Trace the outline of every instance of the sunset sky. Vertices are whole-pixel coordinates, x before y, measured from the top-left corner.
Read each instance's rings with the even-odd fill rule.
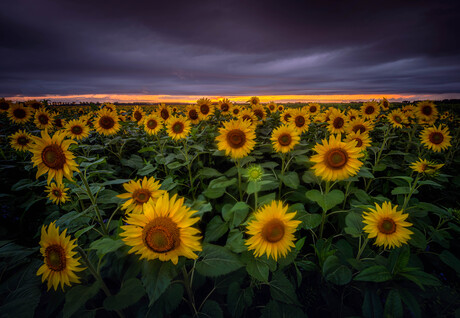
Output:
[[[239,101],[247,100],[247,96],[264,96],[263,101],[343,101],[387,98],[397,100],[460,98],[460,42],[454,31],[460,19],[460,1],[328,1],[316,2],[295,0],[283,1],[135,1],[14,0],[0,2],[0,96],[18,100],[30,98],[73,101],[152,101],[191,102],[202,96],[217,98],[224,96]]]

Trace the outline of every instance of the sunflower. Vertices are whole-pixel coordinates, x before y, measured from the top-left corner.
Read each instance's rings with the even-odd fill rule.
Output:
[[[249,182],[257,182],[261,181],[264,175],[264,169],[259,165],[253,164],[246,169],[246,171],[245,175]]]
[[[293,219],[297,212],[287,213],[288,205],[283,207],[282,201],[274,201],[260,208],[254,215],[254,220],[248,223],[247,232],[251,236],[244,245],[248,245],[248,250],[254,250],[254,256],[259,257],[266,254],[267,258],[273,257],[277,261],[278,257],[286,257],[294,246],[294,233],[301,222]]]
[[[414,172],[421,173],[429,175],[431,175],[435,174],[438,170],[444,166],[444,164],[436,164],[435,162],[424,159],[419,158],[419,160],[411,164],[410,167]]]
[[[53,286],[54,290],[57,290],[58,285],[61,285],[62,290],[64,290],[64,285],[71,286],[71,283],[80,283],[79,279],[75,273],[85,269],[77,266],[81,265],[75,255],[78,253],[72,250],[77,247],[75,242],[77,239],[71,240],[70,236],[66,235],[67,230],[64,230],[60,235],[58,226],[57,228],[54,221],[47,227],[43,225],[41,231],[40,252],[44,258],[44,263],[38,270],[36,274],[38,276],[42,275],[42,282],[47,281],[48,291]]]
[[[334,109],[331,113],[329,123],[327,127],[330,133],[336,134],[345,132],[344,128],[346,123],[346,116],[338,109]]]
[[[367,121],[361,118],[357,118],[357,119],[349,121],[346,125],[345,127],[345,131],[349,133],[352,132],[358,132],[362,133],[369,132],[374,128],[374,125],[369,121]]]
[[[438,111],[435,104],[433,102],[429,101],[424,101],[417,103],[417,105],[415,111],[416,116],[420,119],[429,122],[435,120],[438,116]]]
[[[22,124],[20,125],[27,123],[32,116],[32,113],[30,109],[31,108],[25,107],[21,104],[14,104],[8,108],[8,116],[10,120],[17,124]]]
[[[258,120],[259,121],[261,122],[265,120],[266,118],[266,113],[265,109],[262,105],[258,104],[259,105],[253,105],[251,109],[254,114]]]
[[[396,128],[403,128],[403,124],[408,122],[405,114],[400,110],[399,109],[395,109],[387,115],[387,118],[392,125]]]
[[[252,125],[250,121],[246,120],[233,120],[224,123],[224,127],[219,129],[219,134],[216,138],[218,150],[224,150],[226,155],[230,156],[234,159],[239,159],[244,157],[248,155],[255,145],[255,133]]]
[[[124,189],[128,192],[116,196],[122,199],[130,199],[122,205],[122,209],[126,210],[127,213],[132,212],[138,214],[143,212],[148,201],[152,201],[152,203],[155,203],[157,199],[163,195],[165,191],[160,189],[161,184],[152,177],[149,178],[145,177],[141,180],[136,181],[132,180],[123,184]]]
[[[38,101],[34,100],[30,100],[26,102],[26,106],[29,107],[34,110],[37,110],[45,106],[44,105],[44,104]]]
[[[232,116],[236,118],[238,118],[241,111],[241,107],[237,105],[233,105],[231,112]]]
[[[278,104],[277,107],[278,112],[283,112],[284,110],[284,106],[282,104]]]
[[[379,105],[382,109],[387,110],[390,108],[390,104],[388,100],[384,97],[383,97]]]
[[[162,119],[155,113],[149,114],[151,115],[146,116],[143,122],[144,126],[144,129],[148,135],[156,135],[162,128]]]
[[[199,110],[199,113],[200,119],[204,120],[213,115],[215,110],[215,109],[211,102],[208,98],[202,98],[198,100],[197,101],[197,106]]]
[[[98,116],[95,120],[94,125],[96,130],[99,134],[108,135],[113,135],[117,133],[120,128],[119,119],[117,113],[110,111],[106,109],[102,109],[104,110],[99,111]]]
[[[345,143],[350,143],[354,141],[356,142],[356,147],[360,149],[361,152],[371,145],[371,140],[369,136],[369,133],[365,132],[366,133],[362,133],[358,132],[353,132],[349,133],[345,139]]]
[[[75,157],[68,149],[71,144],[76,142],[73,140],[63,140],[66,136],[65,132],[56,132],[51,138],[46,130],[41,132],[41,137],[33,137],[34,143],[31,145],[30,150],[33,154],[32,161],[34,167],[38,165],[38,172],[37,170],[36,178],[48,172],[47,183],[49,184],[53,178],[59,183],[62,183],[63,176],[69,180],[72,180],[73,171],[78,171],[77,165],[74,160]]]
[[[373,101],[371,102],[364,102],[362,106],[361,107],[361,111],[362,117],[364,117],[366,119],[375,119],[378,115],[380,111],[380,107],[378,103]]]
[[[259,97],[254,96],[252,97],[247,101],[251,106],[253,105],[257,105],[261,102],[260,101]]]
[[[170,112],[169,108],[164,104],[160,104],[157,110],[157,113],[163,120],[164,121],[168,120],[171,115]]]
[[[240,111],[238,118],[243,121],[249,121],[254,127],[256,126],[258,122],[257,118],[251,109],[244,109]]]
[[[308,131],[309,127],[310,121],[309,117],[301,110],[303,109],[298,109],[293,111],[292,112],[292,118],[290,118],[290,122],[293,126],[299,133],[300,134],[304,132]]]
[[[287,108],[281,113],[280,118],[281,122],[285,124],[290,124],[292,121],[293,110],[291,109]]]
[[[189,105],[186,109],[186,116],[189,121],[193,124],[197,124],[200,122],[199,111],[197,106],[193,105]]]
[[[356,119],[360,117],[360,112],[358,110],[354,109],[351,109],[347,110],[346,114],[348,121],[351,121]]]
[[[219,110],[220,108],[221,113],[225,115],[231,112],[233,106],[232,102],[226,98],[222,100],[219,100],[218,105]]]
[[[13,149],[20,151],[25,151],[29,150],[30,145],[32,141],[32,137],[30,134],[23,130],[18,130],[17,132],[10,136],[10,144]]]
[[[271,139],[273,147],[276,152],[286,153],[290,151],[298,144],[300,140],[300,135],[299,137],[300,132],[291,125],[287,125],[283,124],[283,125],[277,128],[272,132]]]
[[[54,119],[49,111],[47,110],[43,107],[42,107],[36,111],[34,115],[34,122],[38,129],[48,129],[52,128]]]
[[[0,101],[0,113],[5,112],[7,112],[10,106],[10,102],[6,100],[3,98],[1,98]]]
[[[145,112],[140,106],[136,105],[133,110],[133,120],[137,122],[138,125],[141,125],[142,123],[142,121],[145,116]]]
[[[58,115],[57,113],[53,113],[50,115],[54,118],[53,123],[54,128],[56,128],[58,130],[62,128],[66,125],[66,121],[64,119],[57,117]]]
[[[410,214],[404,214],[403,211],[397,211],[397,204],[393,208],[391,202],[384,202],[381,207],[376,203],[376,208],[374,209],[370,208],[369,211],[363,212],[363,223],[366,224],[363,229],[367,233],[369,238],[373,238],[376,237],[375,245],[382,246],[386,248],[400,247],[402,244],[406,244],[413,232],[406,228],[412,225],[411,223],[405,221]]]
[[[321,108],[320,104],[315,103],[311,103],[306,106],[306,107],[310,116],[316,116],[319,112],[320,114]]]
[[[168,134],[172,139],[177,140],[186,138],[189,135],[190,131],[190,122],[186,119],[182,117],[172,117],[166,122],[167,130]]]
[[[272,100],[267,106],[267,107],[271,113],[276,112],[277,108],[276,102],[275,104]]]
[[[312,168],[316,176],[318,176],[327,181],[331,181],[344,180],[351,176],[356,175],[363,163],[357,159],[363,155],[359,148],[355,147],[356,143],[354,142],[346,143],[341,141],[341,135],[336,136],[332,135],[328,140],[322,140],[322,145],[318,144],[312,149],[318,153],[309,159],[316,164]]]
[[[45,192],[49,193],[48,194],[48,198],[54,203],[57,204],[64,203],[69,200],[69,198],[66,192],[66,191],[70,190],[67,187],[66,189],[62,183],[55,184],[57,183],[52,182],[49,186],[46,186],[46,188]]]
[[[104,103],[102,106],[102,108],[104,108],[110,111],[115,112],[116,112],[116,106],[114,104],[110,103]]]
[[[184,198],[178,199],[176,194],[170,198],[168,192],[153,203],[147,204],[144,208],[144,214],[130,214],[126,220],[127,225],[120,227],[123,231],[120,235],[125,243],[131,247],[129,253],[135,253],[140,255],[140,259],[167,261],[171,260],[173,264],[177,265],[179,256],[184,256],[190,259],[197,259],[195,252],[201,251],[202,247],[200,241],[199,230],[191,226],[199,220],[199,217],[191,217],[197,212],[184,205]]]
[[[421,143],[425,145],[425,147],[434,151],[435,152],[440,152],[446,149],[451,146],[450,142],[451,138],[447,127],[442,128],[440,124],[437,128],[436,126],[426,128],[422,131],[420,136],[421,138]]]
[[[81,140],[89,136],[90,130],[83,120],[79,119],[75,119],[68,122],[65,127],[65,131],[70,138],[74,139]]]

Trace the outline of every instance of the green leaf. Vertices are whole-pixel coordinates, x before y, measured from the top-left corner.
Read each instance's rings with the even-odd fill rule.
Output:
[[[100,284],[98,280],[90,286],[81,285],[77,285],[71,288],[66,294],[66,298],[63,310],[63,314],[64,318],[70,317],[88,301],[89,299],[94,297],[98,292],[100,288]]]
[[[394,318],[403,317],[403,309],[401,299],[399,293],[399,291],[395,289],[391,289],[387,297],[384,309],[384,316],[386,317],[390,317]]]
[[[211,300],[208,299],[203,306],[202,310],[201,311],[198,315],[198,317],[203,318],[221,318],[223,317],[223,313],[218,302]]]
[[[403,289],[399,289],[400,296],[403,302],[408,308],[411,312],[415,318],[417,318],[421,317],[421,311],[419,303],[410,291]]]
[[[207,198],[214,199],[221,197],[225,192],[225,188],[214,188],[208,187],[203,193]]]
[[[344,265],[341,264],[337,256],[331,254],[325,261],[323,265],[323,275],[326,279],[328,281],[334,284],[339,285],[344,285],[350,282],[352,278],[352,274],[350,269]]]
[[[222,176],[222,172],[221,174],[218,170],[208,167],[206,167],[199,170],[198,175],[204,178],[218,177]]]
[[[241,289],[238,282],[233,282],[228,286],[227,301],[228,309],[232,317],[236,318],[241,317],[245,309],[249,307],[252,303],[254,295],[253,289],[249,287],[245,289]]]
[[[316,177],[312,171],[306,171],[302,176],[302,181],[305,183],[317,183],[318,181],[317,177]]]
[[[99,257],[101,257],[108,253],[113,252],[120,248],[122,246],[124,246],[124,242],[120,239],[116,240],[113,239],[108,237],[104,237],[91,243],[90,245],[90,249],[94,249]]]
[[[410,244],[420,249],[425,250],[425,249],[427,245],[426,237],[425,236],[421,231],[414,227],[411,227],[410,229],[413,233],[410,238],[409,243]]]
[[[300,181],[297,173],[293,171],[288,171],[290,172],[286,172],[283,176],[280,176],[280,178],[284,184],[288,187],[293,189],[297,189],[300,183]]]
[[[389,280],[393,278],[391,274],[385,266],[381,265],[376,265],[367,268],[360,272],[360,273],[353,279],[358,281],[379,282],[384,282]]]
[[[383,317],[383,309],[382,304],[379,297],[374,289],[368,288],[365,291],[364,296],[364,300],[362,306],[362,312],[364,317],[373,317],[378,318]]]
[[[304,213],[298,219],[302,221],[304,225],[305,229],[311,230],[309,229],[314,229],[320,225],[321,223],[322,217],[320,214],[316,214]]]
[[[345,222],[346,226],[344,230],[348,234],[349,234],[354,237],[360,237],[362,234],[363,230],[362,215],[359,213],[349,212],[345,218]]]
[[[88,226],[80,230],[79,230],[74,234],[75,238],[78,238],[83,234],[95,227],[95,224]]]
[[[142,278],[142,282],[148,295],[150,301],[149,306],[155,303],[159,298],[166,290],[169,287],[172,280],[177,274],[175,266],[170,261],[166,262],[161,261],[157,260],[151,261],[144,261],[143,274]]]
[[[226,248],[221,246],[209,244],[203,244],[203,251],[199,254],[202,258],[197,262],[196,267],[197,271],[203,276],[214,277],[227,274],[236,270],[242,267],[243,265],[236,254],[233,253]]]
[[[179,305],[183,299],[184,289],[182,284],[175,283],[170,285],[166,290],[150,308],[150,312],[154,313],[154,317],[160,317],[169,316]]]
[[[460,274],[460,260],[450,252],[446,250],[444,250],[439,256],[442,261],[456,271],[457,274]]]
[[[394,188],[391,192],[391,194],[395,195],[402,194],[409,194],[411,190],[410,187],[398,187]],[[414,193],[416,193],[415,191]]]
[[[311,190],[306,193],[306,197],[310,200],[315,202],[324,210],[322,211],[327,211],[331,209],[337,205],[343,202],[344,198],[344,193],[338,189],[334,189],[327,194],[322,194],[320,191],[316,190]]]
[[[276,199],[276,193],[269,193],[269,194],[262,196],[259,199],[259,206],[263,206],[263,205],[271,203],[272,201]]]
[[[357,176],[360,177],[368,178],[373,179],[375,178],[373,174],[370,172],[368,168],[363,166],[358,173]]]
[[[393,249],[390,254],[389,260],[390,264],[389,267],[392,268],[392,274],[396,274],[403,270],[407,265],[409,261],[410,257],[410,250],[408,246],[401,246],[403,247],[397,249]]]
[[[232,227],[236,227],[240,225],[246,218],[250,207],[244,202],[237,202],[232,208],[228,210],[222,211],[222,215],[225,221],[229,222],[229,220]]]
[[[422,289],[424,290],[424,285],[431,286],[437,286],[441,285],[439,280],[435,277],[416,268],[407,268],[403,271],[398,274],[410,280],[416,284]]]
[[[246,269],[249,275],[260,281],[264,282],[268,282],[269,272],[269,265],[262,261],[257,258],[256,258],[249,261],[246,267]]]
[[[379,163],[373,167],[373,170],[376,171],[383,171],[385,170],[387,166],[386,165],[382,163]]]
[[[104,300],[103,304],[106,309],[111,310],[120,310],[125,308],[137,302],[145,293],[145,291],[141,281],[136,278],[130,278],[123,283],[118,294],[108,297]]]
[[[298,304],[296,293],[293,285],[280,270],[274,274],[272,279],[269,284],[270,286],[270,292],[273,299],[290,304]]]
[[[227,223],[222,220],[221,216],[217,215],[207,224],[204,240],[204,242],[211,242],[217,240],[221,237],[227,232],[229,228]]]
[[[243,252],[247,250],[247,246],[245,245],[245,241],[243,237],[243,233],[237,228],[235,228],[230,231],[228,235],[227,241],[225,246],[233,252],[235,253],[239,253]]]

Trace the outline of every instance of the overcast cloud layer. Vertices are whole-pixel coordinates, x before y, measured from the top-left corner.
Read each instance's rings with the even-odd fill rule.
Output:
[[[460,93],[460,47],[459,34],[455,30],[460,20],[460,1],[401,1],[396,4],[390,1],[349,1],[312,3],[297,0],[277,1],[169,1],[157,2],[121,1],[13,0],[0,2],[0,96],[59,94],[158,94],[207,95],[340,94],[389,93],[426,94]]]

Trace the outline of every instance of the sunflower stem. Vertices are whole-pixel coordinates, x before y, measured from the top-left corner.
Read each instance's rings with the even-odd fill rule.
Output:
[[[367,245],[368,241],[369,241],[369,237],[366,237],[366,238],[362,244],[361,243],[361,236],[359,239],[359,246],[360,244],[359,248],[356,258],[357,261],[359,261],[362,253],[363,253],[364,250]]]
[[[285,159],[285,155],[283,152],[281,155],[282,162],[281,171],[279,187],[279,195],[278,193],[279,200],[281,200],[281,196],[283,181],[285,169],[285,165],[286,161]]]
[[[404,202],[402,207],[402,211],[404,211],[406,208],[409,202],[412,195],[415,191],[417,189],[417,185],[420,178],[421,173],[418,173],[416,178],[415,179],[410,185],[410,187],[409,194],[406,194],[404,198]]]
[[[327,209],[324,209],[323,207],[321,223],[320,228],[320,233],[319,238],[322,239],[323,235],[324,226],[326,222],[327,218]],[[330,181],[326,181],[325,191],[323,195],[326,196],[329,192],[331,188],[331,184]]]
[[[198,312],[195,305],[195,301],[192,289],[191,288],[191,283],[190,278],[186,269],[184,265],[182,268],[182,272],[184,277],[183,283],[186,290],[189,302],[189,306],[193,314],[193,318],[194,317],[198,315]]]
[[[87,193],[93,206],[100,223],[104,235],[108,235],[108,231],[106,226],[103,221],[99,208],[98,208],[96,200],[93,195],[90,188],[86,178],[86,173],[85,171],[85,175],[80,172],[79,174],[82,181],[85,186],[86,190]]]
[[[240,201],[243,201],[242,185],[241,178],[241,164],[240,159],[238,159],[236,160],[236,164],[238,175],[238,186],[240,198]]]

